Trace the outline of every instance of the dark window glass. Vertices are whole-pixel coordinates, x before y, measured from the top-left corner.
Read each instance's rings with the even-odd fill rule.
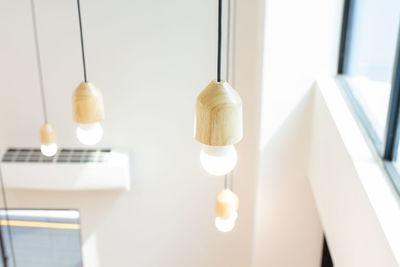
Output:
[[[400,0],[351,0],[350,4],[345,52],[345,56],[343,60],[343,73],[346,81],[354,97],[367,117],[377,139],[382,142],[384,139],[391,88],[391,84],[395,59],[400,18]]]

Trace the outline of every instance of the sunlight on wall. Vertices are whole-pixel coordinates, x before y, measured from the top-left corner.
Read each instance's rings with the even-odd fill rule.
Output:
[[[264,78],[263,85],[261,131],[260,149],[266,145],[307,91],[318,76],[326,73],[333,76],[336,71],[336,57],[338,50],[338,42],[341,20],[342,1],[320,1],[316,0],[298,1],[288,0],[284,1],[278,0],[267,0],[265,31]]]
[[[100,266],[99,261],[98,251],[97,242],[97,238],[96,234],[92,234],[84,243],[82,247],[83,254],[83,258],[84,266],[87,266],[96,267]]]

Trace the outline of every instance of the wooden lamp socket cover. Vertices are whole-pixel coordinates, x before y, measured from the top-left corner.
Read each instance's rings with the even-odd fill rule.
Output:
[[[40,129],[40,138],[41,144],[46,145],[53,143],[56,143],[56,133],[54,128],[51,124],[47,123],[46,123],[42,125]]]
[[[196,105],[195,139],[203,144],[211,146],[225,146],[232,145],[238,142],[242,139],[243,134],[242,117],[242,101],[239,95],[226,81],[222,80],[218,82],[214,80],[198,95]]]
[[[89,124],[99,122],[104,119],[104,110],[103,97],[102,92],[91,83],[89,82],[82,82],[75,90],[72,97],[72,103],[73,119],[76,123],[83,124]]]
[[[231,216],[234,211],[238,212],[239,204],[239,200],[238,196],[229,189],[224,189],[217,195],[216,202],[216,216],[218,217],[227,218]]]

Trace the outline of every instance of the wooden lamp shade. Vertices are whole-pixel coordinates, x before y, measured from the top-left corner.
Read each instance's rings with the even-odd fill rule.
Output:
[[[44,123],[40,129],[40,140],[42,145],[46,145],[54,143],[56,143],[56,133],[54,128],[51,124],[47,123]]]
[[[217,195],[216,202],[216,215],[217,217],[226,218],[230,217],[234,211],[238,211],[239,204],[239,200],[238,196],[229,189],[224,189]]]
[[[73,117],[74,121],[80,124],[90,124],[102,121],[104,118],[104,109],[102,92],[91,83],[89,82],[82,82],[75,90],[72,97],[72,105]]]
[[[232,145],[240,141],[243,135],[242,116],[242,101],[239,95],[226,81],[222,80],[219,82],[214,80],[197,96],[196,107],[195,139],[203,144],[211,146],[225,146]]]

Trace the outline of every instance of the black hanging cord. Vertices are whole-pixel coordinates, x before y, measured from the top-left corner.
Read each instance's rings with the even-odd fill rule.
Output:
[[[230,174],[230,188],[233,192],[234,190],[234,175],[232,171]]]
[[[85,84],[87,81],[86,66],[85,57],[84,46],[83,35],[82,24],[81,13],[80,4],[80,0],[77,0],[78,12],[79,19],[80,35],[81,42],[82,58],[83,63],[84,79]]]
[[[224,177],[224,189],[228,189],[228,175],[227,173]]]
[[[224,178],[224,189],[230,189],[231,191],[235,190],[233,188],[233,172],[230,173],[225,175]]]
[[[228,0],[227,9],[227,36],[226,41],[227,39],[226,58],[226,79],[229,83],[230,75],[230,51],[231,31],[231,0]],[[230,173],[225,175],[224,180],[224,188],[226,189],[230,188],[233,192],[233,174],[232,172]],[[229,179],[231,184],[229,185]]]
[[[2,257],[2,262],[4,267],[8,267],[8,258],[6,253],[5,246],[4,237],[2,233],[2,228],[0,225],[0,249]]]
[[[31,9],[33,25],[34,36],[36,52],[36,58],[39,77],[39,79],[41,94],[43,110],[43,115],[45,123],[49,122],[48,121],[46,105],[46,102],[44,88],[44,82],[42,69],[40,52],[39,45],[38,35],[36,19],[34,0],[31,0]]]
[[[231,24],[231,0],[228,0],[227,11],[227,36],[226,40],[227,40],[226,68],[226,80],[229,81],[230,75],[230,54]],[[224,189],[228,189],[230,187],[233,192],[233,176],[232,172],[230,173],[225,175],[224,178]],[[229,187],[229,180],[232,180],[230,181],[231,183]],[[222,24],[221,22],[220,25]]]
[[[14,249],[14,245],[11,230],[9,223],[8,207],[6,195],[2,173],[0,167],[0,183],[2,194],[2,198],[4,206],[7,230],[8,238],[10,245],[11,256],[13,264],[12,266],[17,267],[16,263],[16,259]],[[8,257],[4,254],[3,255],[3,259],[5,262],[5,267],[11,266],[8,263]],[[5,253],[3,251],[6,249],[2,249],[2,253]],[[2,247],[4,244],[4,242],[1,243]],[[3,241],[3,234],[1,237]],[[0,230],[1,232],[1,227]]]
[[[218,50],[217,69],[217,82],[220,82],[221,80],[221,67],[222,41],[222,0],[219,0],[218,9]]]
[[[228,0],[227,9],[227,36],[226,41],[227,39],[226,51],[226,81],[230,82],[230,52],[231,34],[231,0]]]

